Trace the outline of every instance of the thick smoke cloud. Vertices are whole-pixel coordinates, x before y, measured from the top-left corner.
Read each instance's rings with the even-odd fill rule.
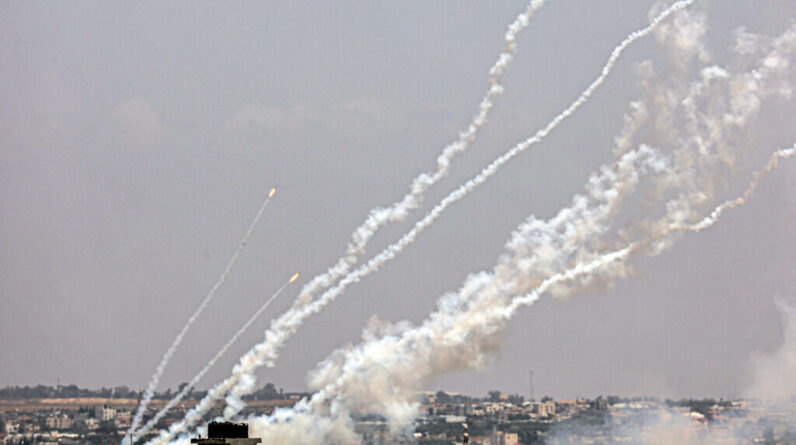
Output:
[[[255,430],[274,443],[292,443],[298,440],[343,440],[353,434],[350,426],[358,414],[377,413],[389,420],[393,434],[401,435],[419,412],[414,396],[428,378],[443,372],[485,366],[500,344],[500,336],[514,311],[537,300],[544,293],[570,296],[595,283],[607,284],[632,272],[628,260],[635,254],[658,255],[671,246],[684,231],[697,232],[713,226],[726,211],[746,203],[758,187],[761,179],[776,167],[779,160],[793,156],[794,147],[775,151],[765,166],[754,175],[744,194],[715,206],[723,172],[736,167],[741,148],[733,145],[766,98],[782,96],[788,77],[781,70],[791,58],[795,42],[792,29],[772,43],[753,69],[736,74],[714,65],[699,67],[697,81],[679,81],[676,85],[650,81],[651,97],[675,97],[669,100],[634,106],[618,141],[628,140],[642,113],[653,118],[652,126],[666,135],[657,134],[660,150],[644,145],[622,154],[614,165],[607,166],[589,180],[584,194],[574,197],[572,205],[545,222],[532,217],[515,232],[507,244],[507,251],[493,271],[470,275],[458,292],[441,297],[436,311],[421,325],[375,323],[366,330],[361,344],[336,351],[315,370],[309,383],[317,392],[291,410],[281,410],[269,418],[250,418]],[[627,195],[638,188],[639,178],[646,178],[648,200],[643,204],[649,214],[655,211],[652,201],[657,202],[661,216],[640,219],[620,228],[610,226]],[[704,23],[699,15],[685,15],[675,21],[691,36],[697,23]],[[689,64],[701,65],[707,59],[703,51],[694,51]],[[685,70],[682,59],[677,59],[674,69]],[[694,47],[691,39],[681,39],[688,47]],[[666,119],[656,121],[659,109]]]
[[[501,336],[515,311],[534,302],[543,295],[572,296],[596,285],[606,286],[633,273],[631,259],[636,255],[657,255],[670,248],[683,232],[697,232],[712,226],[728,210],[746,203],[767,173],[773,170],[781,159],[793,156],[796,146],[775,151],[741,196],[718,204],[728,174],[740,169],[744,153],[754,151],[749,125],[768,101],[790,97],[793,53],[796,46],[796,28],[775,39],[742,34],[736,47],[744,56],[755,55],[755,66],[738,68],[716,65],[701,38],[708,23],[705,15],[682,10],[688,3],[678,3],[680,10],[669,24],[655,34],[672,55],[665,66],[657,67],[647,61],[638,67],[646,94],[633,103],[616,140],[615,161],[591,176],[582,194],[574,196],[571,204],[547,221],[532,216],[512,234],[504,253],[493,270],[470,275],[456,292],[443,295],[433,313],[419,325],[373,321],[364,332],[362,343],[337,350],[315,368],[309,383],[316,393],[291,409],[279,410],[272,416],[249,419],[254,433],[272,443],[288,443],[356,440],[353,425],[357,415],[376,412],[387,419],[395,436],[409,432],[419,406],[414,396],[430,377],[455,370],[487,366],[501,344]],[[624,47],[655,28],[631,34],[612,55],[602,80]],[[186,428],[186,423],[155,440],[163,442]],[[552,121],[553,128],[580,105],[574,105]],[[259,345],[254,349],[271,361],[276,357]],[[587,90],[574,104],[586,102],[593,89]],[[479,183],[473,179],[463,186],[465,192]],[[233,402],[228,412],[237,413],[240,406]],[[253,385],[253,381],[243,374],[239,381]],[[285,338],[271,337],[277,346]],[[629,198],[641,195],[643,200]]]

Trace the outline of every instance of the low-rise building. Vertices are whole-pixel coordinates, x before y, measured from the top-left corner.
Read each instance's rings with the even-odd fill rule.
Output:
[[[100,421],[110,421],[116,419],[117,412],[114,408],[107,406],[95,406],[95,418]]]
[[[492,433],[490,437],[484,439],[482,443],[485,445],[519,445],[519,437],[517,433],[511,433],[497,430]]]
[[[130,426],[131,424],[132,415],[131,411],[125,410],[120,410],[116,412],[115,421],[116,425],[121,428],[125,428]]]
[[[63,413],[56,413],[50,415],[46,418],[45,423],[48,429],[61,430],[66,430],[71,428],[73,424],[72,420],[67,414]]]

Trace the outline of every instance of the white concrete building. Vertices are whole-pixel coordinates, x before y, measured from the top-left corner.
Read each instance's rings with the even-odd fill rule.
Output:
[[[95,418],[99,421],[108,421],[116,419],[117,412],[115,409],[107,406],[95,406]]]

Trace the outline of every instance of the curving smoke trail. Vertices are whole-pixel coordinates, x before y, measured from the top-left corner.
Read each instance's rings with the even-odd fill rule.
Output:
[[[748,187],[742,195],[731,200],[726,201],[712,210],[710,214],[706,216],[699,222],[691,225],[684,225],[680,223],[671,224],[671,230],[686,230],[694,232],[698,232],[710,227],[715,224],[724,212],[746,204],[758,187],[760,181],[778,166],[780,160],[788,158],[796,154],[796,142],[792,147],[780,149],[773,153],[765,167],[753,174],[753,178]]]
[[[151,430],[165,414],[185,397],[214,365],[220,360],[227,351],[238,339],[286,288],[298,278],[300,274],[296,273],[266,300],[265,302],[250,318],[228,341],[205,366],[191,380],[188,384],[144,425],[134,433],[132,435],[130,440],[134,442]]]
[[[240,359],[231,376],[210,390],[207,396],[179,422],[150,442],[159,444],[166,442],[189,429],[225,394],[229,393],[226,400],[228,405],[223,416],[228,419],[240,411],[244,405],[240,398],[254,389],[255,381],[254,372],[264,365],[272,366],[278,355],[278,350],[307,317],[319,311],[343,292],[346,287],[375,271],[398,254],[416,239],[417,235],[434,222],[448,206],[461,199],[496,173],[506,163],[532,145],[539,142],[586,102],[607,77],[624,50],[635,41],[650,34],[668,17],[692,4],[696,0],[683,0],[674,3],[652,19],[649,25],[628,35],[612,52],[601,73],[581,94],[573,103],[555,117],[533,136],[516,145],[482,170],[480,174],[471,179],[447,196],[414,225],[413,229],[363,265],[347,275],[335,285],[322,294],[317,300],[305,305],[294,306],[273,322],[263,342],[255,346]]]
[[[481,366],[499,345],[499,337],[516,311],[535,302],[545,293],[555,293],[557,287],[578,288],[599,278],[609,280],[625,276],[628,269],[626,263],[634,254],[659,253],[646,247],[679,232],[698,232],[714,225],[725,211],[745,204],[758,187],[760,180],[773,170],[781,159],[792,157],[796,152],[796,143],[792,147],[775,151],[764,168],[757,172],[742,196],[722,203],[696,224],[676,223],[677,215],[669,213],[661,220],[667,222],[642,238],[577,261],[570,265],[559,265],[558,272],[539,274],[534,284],[523,282],[522,262],[535,260],[518,253],[517,247],[544,245],[561,225],[561,215],[575,215],[591,197],[602,204],[571,219],[563,226],[592,227],[592,233],[605,232],[598,222],[611,213],[605,211],[605,204],[617,201],[619,190],[630,191],[635,180],[626,157],[619,161],[626,166],[612,171],[619,181],[612,187],[591,186],[586,196],[576,196],[570,209],[565,209],[549,222],[532,222],[533,230],[519,229],[509,244],[512,253],[503,257],[493,272],[470,275],[458,293],[445,295],[438,304],[438,309],[416,328],[404,324],[371,327],[365,334],[363,344],[334,353],[317,371],[314,379],[320,388],[309,400],[303,400],[292,409],[279,410],[269,417],[253,417],[248,420],[255,434],[275,444],[356,440],[353,428],[353,413],[376,413],[386,417],[394,434],[401,434],[417,415],[419,406],[413,400],[415,392],[428,377],[447,371]],[[611,178],[605,169],[598,182]],[[654,152],[646,158],[653,162],[657,156]],[[562,256],[554,249],[550,250],[554,258]],[[642,160],[643,151],[634,154]],[[582,235],[571,232],[577,239]]]
[[[178,334],[175,339],[162,358],[155,371],[144,393],[140,404],[132,420],[128,435],[133,434],[140,423],[157,386],[170,360],[181,343],[185,335],[190,328],[209,303],[217,291],[226,280],[230,273],[240,254],[248,242],[265,209],[276,192],[276,188],[272,188],[250,225],[249,228],[234,254],[229,261],[224,271],[198,307]]]

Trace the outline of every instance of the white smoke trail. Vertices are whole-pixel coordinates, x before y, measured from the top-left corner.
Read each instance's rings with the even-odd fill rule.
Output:
[[[348,273],[351,268],[365,252],[365,247],[380,228],[391,222],[403,221],[408,213],[419,206],[426,191],[448,174],[452,160],[467,149],[468,145],[474,141],[478,131],[487,121],[488,115],[493,106],[493,99],[504,92],[504,87],[500,84],[503,74],[513,60],[516,49],[516,36],[529,25],[531,19],[537,11],[543,7],[547,0],[531,0],[526,8],[507,28],[504,38],[506,45],[489,71],[489,88],[481,99],[478,110],[465,130],[460,133],[458,139],[446,146],[436,160],[437,166],[436,171],[419,174],[412,182],[409,193],[405,194],[400,200],[385,208],[379,207],[372,209],[363,223],[355,229],[348,244],[346,254],[324,273],[315,277],[303,287],[295,306],[307,305],[321,289],[329,287],[338,279]]]
[[[150,431],[167,412],[184,398],[204,376],[223,356],[227,351],[285,289],[298,278],[299,274],[296,273],[266,300],[263,304],[249,319],[229,340],[203,368],[192,379],[177,395],[173,398],[151,419],[142,427],[132,434],[131,440],[134,442]]]
[[[709,65],[699,70],[700,79],[685,87],[677,83],[673,84],[654,85],[655,80],[644,81],[653,86],[648,101],[655,107],[643,113],[655,115],[652,124],[656,132],[650,137],[682,147],[673,152],[672,157],[680,174],[663,178],[657,186],[664,190],[676,183],[680,193],[666,204],[673,221],[682,225],[690,224],[697,217],[702,218],[699,207],[709,204],[718,183],[716,174],[728,174],[735,170],[736,159],[744,150],[733,145],[749,136],[739,132],[757,115],[766,99],[773,98],[790,99],[792,89],[793,55],[796,50],[796,25],[792,25],[778,38],[758,37],[756,46],[745,45],[745,53],[762,52],[759,62],[744,73],[732,74],[717,65]],[[662,221],[640,220],[623,232],[625,236],[636,231],[651,231],[650,226],[661,225]],[[703,25],[705,21],[696,16],[693,23],[681,23],[686,34],[694,33],[694,22]],[[672,240],[663,238],[652,247],[663,251]],[[709,58],[704,49],[698,52],[700,59]],[[691,41],[689,45],[701,47],[701,43]],[[682,65],[683,59],[676,62]]]
[[[228,277],[240,254],[248,242],[265,209],[276,192],[276,188],[272,188],[250,225],[244,237],[228,263],[224,271],[198,307],[178,334],[175,339],[162,358],[155,371],[144,393],[140,404],[131,423],[128,435],[132,434],[140,423],[157,386],[170,360],[178,348],[187,332],[212,299],[215,294]]]
[[[792,147],[785,149],[780,149],[773,154],[764,168],[755,173],[752,181],[744,194],[732,200],[727,201],[718,206],[700,222],[689,226],[684,226],[680,223],[673,225],[671,229],[678,230],[686,230],[698,232],[714,225],[721,215],[726,211],[746,204],[759,185],[759,181],[774,169],[776,168],[780,160],[793,156],[796,151],[796,143]]]
[[[503,311],[503,318],[510,318],[514,311],[521,306],[531,304],[550,288],[554,284],[561,282],[572,281],[577,275],[586,275],[617,261],[625,260],[632,254],[639,251],[646,246],[674,232],[699,232],[711,227],[717,223],[724,212],[747,204],[758,188],[760,181],[778,166],[780,160],[789,158],[796,154],[796,142],[791,147],[778,149],[771,155],[767,164],[762,169],[755,172],[752,180],[742,195],[730,200],[725,201],[714,208],[710,213],[697,223],[691,224],[683,224],[679,222],[673,222],[667,225],[664,230],[653,234],[643,240],[632,243],[623,248],[602,255],[595,260],[585,264],[580,263],[573,268],[561,273],[553,275],[545,280],[539,287],[532,292],[519,298],[515,298]]]
[[[793,156],[796,151],[795,143],[791,148],[781,149],[773,153],[767,165],[757,173],[741,197],[721,203],[701,222],[687,225],[672,223],[640,240],[606,252],[550,275],[524,294],[517,294],[523,287],[511,269],[517,267],[516,258],[503,258],[493,274],[483,273],[469,277],[458,293],[443,297],[437,310],[420,326],[413,328],[397,325],[380,334],[366,332],[365,343],[331,356],[318,372],[317,379],[327,383],[308,400],[304,400],[291,409],[280,410],[270,417],[249,418],[253,432],[270,443],[283,444],[344,440],[353,436],[351,414],[355,412],[381,414],[393,423],[393,432],[410,423],[417,413],[417,405],[410,401],[419,384],[431,375],[453,369],[478,366],[488,352],[497,346],[496,339],[518,308],[532,304],[557,286],[589,281],[591,276],[599,274],[615,277],[622,277],[626,268],[624,264],[633,254],[642,253],[646,246],[674,232],[698,232],[714,225],[725,211],[746,203],[758,187],[759,181],[776,167],[779,160]]]
[[[468,181],[446,197],[397,242],[389,246],[362,266],[347,275],[318,299],[303,307],[293,308],[275,320],[266,335],[266,339],[243,356],[233,370],[233,375],[210,390],[207,396],[180,422],[174,425],[151,443],[163,443],[192,427],[222,394],[229,392],[224,418],[231,418],[244,406],[240,397],[251,392],[255,384],[254,371],[264,365],[271,365],[278,356],[278,350],[307,317],[319,311],[343,292],[346,287],[375,271],[385,263],[393,258],[416,239],[417,235],[433,223],[448,206],[461,199],[496,173],[507,162],[530,146],[542,140],[564,120],[582,106],[605,80],[623,51],[635,41],[648,35],[666,18],[692,4],[696,0],[683,0],[674,3],[654,18],[649,25],[628,35],[612,52],[601,73],[581,94],[576,100],[533,136],[518,144],[483,169],[480,174]]]

